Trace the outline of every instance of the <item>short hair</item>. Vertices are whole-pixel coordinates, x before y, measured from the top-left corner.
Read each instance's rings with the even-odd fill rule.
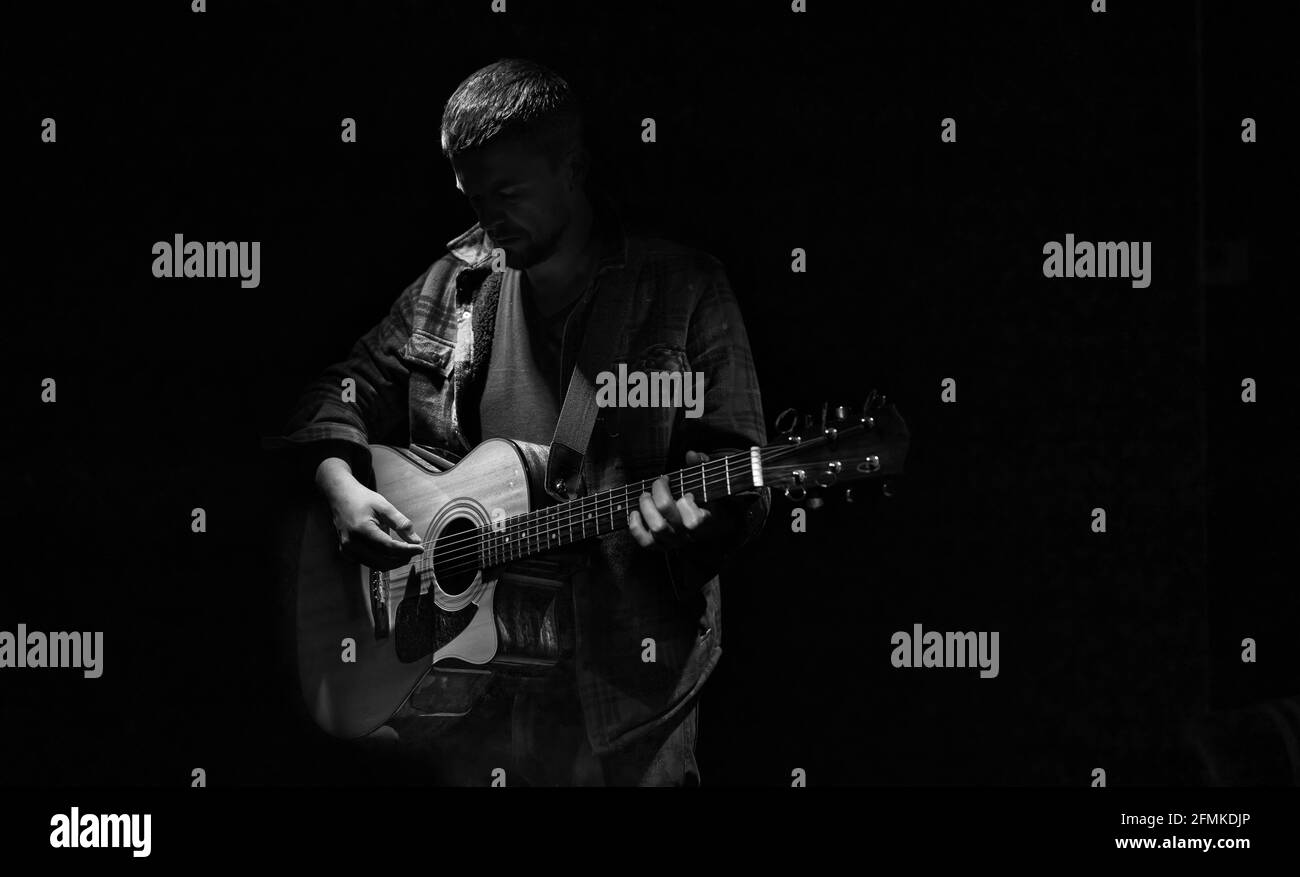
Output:
[[[445,105],[441,125],[441,146],[444,156],[451,159],[462,153],[482,147],[498,139],[519,139],[530,144],[546,155],[552,168],[556,167],[571,148],[584,145],[582,111],[576,96],[565,80],[553,71],[537,63],[522,59],[501,59],[474,72],[457,87]]]

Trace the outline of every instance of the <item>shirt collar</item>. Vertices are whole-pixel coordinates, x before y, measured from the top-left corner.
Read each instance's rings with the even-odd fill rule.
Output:
[[[596,190],[592,195],[592,205],[595,213],[597,232],[605,238],[601,257],[597,264],[597,275],[607,270],[621,268],[626,265],[628,256],[628,241],[626,229],[619,212],[611,197],[601,190]],[[449,252],[472,268],[481,266],[489,260],[494,246],[489,235],[479,222],[446,244]]]

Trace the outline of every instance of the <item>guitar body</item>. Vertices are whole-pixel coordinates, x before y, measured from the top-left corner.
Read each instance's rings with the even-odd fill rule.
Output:
[[[482,443],[450,470],[439,472],[409,452],[381,445],[371,445],[374,489],[410,519],[431,551],[432,562],[381,572],[347,560],[339,551],[337,534],[325,502],[316,503],[306,516],[298,558],[296,611],[299,675],[308,709],[323,730],[348,739],[372,732],[398,713],[440,716],[464,715],[492,671],[536,672],[554,666],[562,653],[556,615],[565,609],[554,599],[560,582],[534,569],[511,574],[508,567],[482,569],[474,552],[459,549],[457,543],[470,543],[469,534],[491,529],[493,520],[529,512],[532,494],[528,459],[514,442],[496,438]],[[432,692],[417,708],[409,701],[435,665],[447,669],[430,691],[442,693],[442,704]]]

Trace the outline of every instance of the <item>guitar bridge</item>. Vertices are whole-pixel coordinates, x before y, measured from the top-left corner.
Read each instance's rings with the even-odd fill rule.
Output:
[[[371,569],[369,575],[369,584],[372,616],[374,623],[374,634],[376,639],[386,639],[390,634],[388,603],[388,583],[386,571]]]

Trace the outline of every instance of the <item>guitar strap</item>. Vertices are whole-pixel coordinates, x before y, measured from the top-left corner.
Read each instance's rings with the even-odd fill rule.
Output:
[[[549,451],[544,487],[555,501],[566,501],[581,495],[583,464],[597,413],[594,378],[601,370],[608,369],[621,328],[628,323],[631,312],[632,294],[611,284],[599,295],[599,280],[594,280],[578,305],[579,310],[587,309],[582,342],[570,379]]]

